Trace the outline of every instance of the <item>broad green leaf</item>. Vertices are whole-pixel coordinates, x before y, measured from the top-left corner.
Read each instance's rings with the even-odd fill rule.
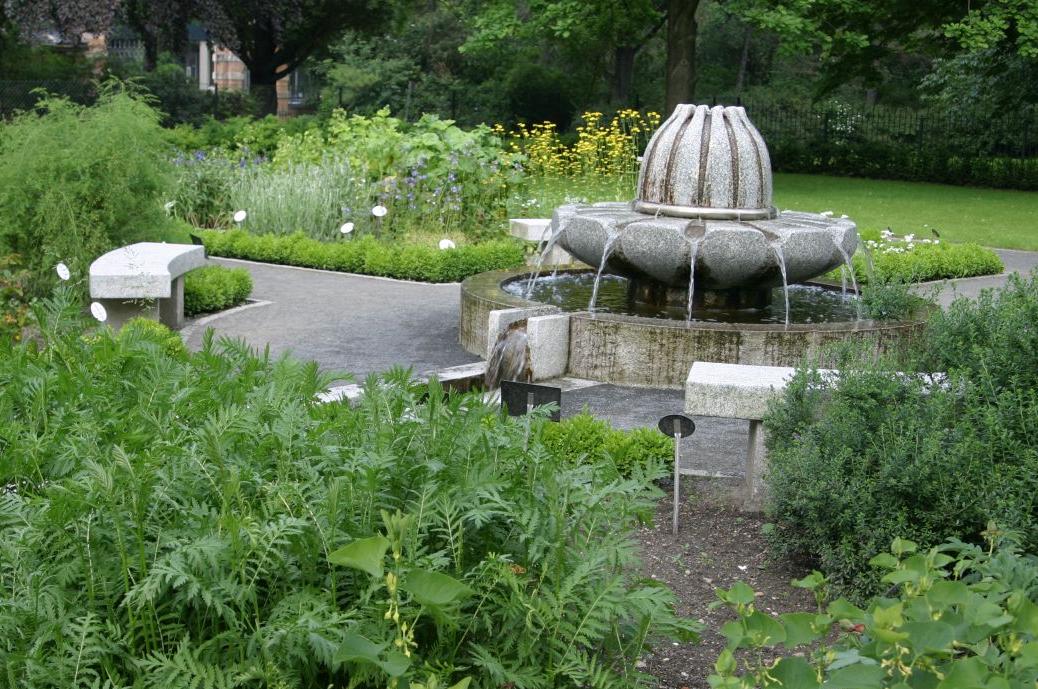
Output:
[[[383,577],[384,571],[384,558],[390,544],[388,540],[382,536],[378,535],[372,537],[356,540],[330,553],[328,558],[331,563],[361,570],[368,573],[377,578]]]
[[[791,581],[791,585],[795,587],[802,588],[810,590],[814,590],[825,583],[825,577],[821,572],[814,570],[808,575],[800,579],[795,579]]]
[[[377,664],[391,677],[399,677],[404,674],[409,666],[411,661],[407,656],[397,651],[392,651],[386,655],[386,659]]]
[[[899,602],[888,607],[877,607],[873,612],[873,619],[878,627],[886,628],[899,627],[903,622],[903,603]]]
[[[1020,650],[1016,663],[1017,667],[1022,668],[1031,668],[1038,667],[1038,642],[1033,641],[1023,645]]]
[[[894,569],[899,565],[899,560],[889,553],[881,553],[870,559],[868,565],[875,567],[881,567],[887,569]]]
[[[800,657],[785,657],[780,659],[768,673],[777,680],[783,689],[816,689],[820,686],[815,671],[807,661]]]
[[[734,673],[737,668],[737,663],[732,652],[728,649],[724,649],[719,655],[715,663],[715,671],[722,675],[728,675]]]
[[[890,572],[883,576],[881,581],[894,584],[900,584],[908,582],[918,582],[922,575],[918,572],[910,569],[899,569]]]
[[[348,632],[344,637],[342,643],[335,656],[335,660],[339,662],[362,661],[377,665],[381,664],[380,655],[388,644],[377,644],[358,634]]]
[[[955,637],[955,631],[952,626],[940,621],[920,621],[906,623],[900,630],[908,634],[908,642],[917,652],[938,651],[950,650],[951,645]]]
[[[779,621],[770,615],[755,610],[753,613],[744,618],[747,638],[751,639],[754,646],[770,646],[784,641],[786,636],[785,628]]]
[[[1013,611],[1015,618],[1012,628],[1017,631],[1023,632],[1038,638],[1038,607],[1027,598],[1022,598],[1020,603]]]
[[[893,554],[899,557],[903,555],[913,553],[918,549],[918,545],[914,542],[910,540],[899,538],[895,538],[892,543],[890,549]]]
[[[754,602],[755,596],[753,589],[743,582],[738,580],[729,590],[718,589],[717,594],[720,598],[726,602],[744,605],[748,605]]]
[[[988,669],[982,660],[977,657],[969,657],[956,660],[946,666],[944,679],[938,684],[938,689],[987,689],[987,680],[989,673]]]
[[[725,623],[721,628],[720,632],[728,641],[728,648],[734,649],[739,647],[742,641],[745,637],[745,633],[743,624],[741,620],[733,620]]]
[[[831,619],[827,616],[810,613],[786,613],[778,616],[785,629],[785,638],[784,642],[787,648],[793,648],[799,645],[812,642],[824,636],[828,630],[828,625]]]
[[[837,652],[833,661],[828,668],[830,672],[852,665],[858,664],[869,665],[875,665],[879,663],[874,659],[861,655],[858,649],[850,649],[843,651]]]
[[[876,665],[867,665],[860,664],[847,666],[831,672],[822,686],[826,689],[881,689],[885,673],[883,669]]]
[[[439,607],[447,605],[466,597],[472,593],[469,587],[455,579],[445,574],[418,569],[411,569],[401,582],[401,588],[411,594],[417,602],[427,606]]]
[[[862,621],[867,615],[866,611],[854,605],[845,599],[841,598],[830,603],[827,609],[828,613],[835,619],[845,619],[853,621]]]
[[[952,581],[942,580],[934,583],[930,590],[926,594],[927,600],[934,606],[938,608],[946,608],[953,605],[965,605],[970,601],[971,595],[967,586],[962,581]]]
[[[461,680],[447,689],[467,689],[471,681],[471,676],[466,676]]]

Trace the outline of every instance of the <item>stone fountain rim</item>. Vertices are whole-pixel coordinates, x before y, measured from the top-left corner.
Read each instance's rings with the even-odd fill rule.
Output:
[[[778,218],[779,210],[773,206],[761,209],[753,208],[737,209],[713,207],[698,207],[663,204],[638,200],[630,202],[630,208],[635,212],[650,216],[658,215],[691,219],[714,220],[733,220],[738,222],[756,220],[768,220]]]
[[[816,324],[796,323],[786,326],[780,323],[768,324],[749,324],[694,321],[690,322],[625,314],[595,313],[586,310],[566,311],[557,306],[527,299],[509,294],[502,289],[505,283],[532,275],[533,271],[528,268],[521,268],[490,271],[471,276],[462,282],[462,291],[490,301],[504,308],[554,308],[560,313],[576,318],[625,323],[638,326],[687,331],[767,332],[780,334],[786,332],[847,332],[858,331],[869,332],[903,328],[907,326],[923,324],[936,307],[932,303],[921,305],[919,314],[908,319],[892,320],[865,319],[857,321],[836,321]],[[593,268],[568,267],[559,269],[559,273],[595,273]],[[798,283],[835,289],[833,285],[817,282]],[[553,270],[555,266],[542,266],[542,275]]]

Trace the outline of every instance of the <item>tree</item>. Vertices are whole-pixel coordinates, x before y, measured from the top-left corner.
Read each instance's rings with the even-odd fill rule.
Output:
[[[936,58],[989,50],[999,45],[1005,50],[1030,58],[1038,57],[1038,5],[1032,0],[975,0],[966,4],[942,0],[876,0],[869,2],[848,2],[844,0],[729,0],[729,10],[756,26],[780,35],[785,50],[803,52],[818,51],[822,59],[820,91],[826,93],[853,78],[862,78],[868,86],[877,84],[882,78],[879,65],[893,54],[907,51]]]
[[[375,26],[386,16],[386,0],[200,0],[200,17],[209,28],[215,40],[233,50],[249,70],[252,89],[256,91],[264,111],[270,113],[276,112],[276,82],[290,73],[316,52],[337,37],[346,29],[363,29]]]

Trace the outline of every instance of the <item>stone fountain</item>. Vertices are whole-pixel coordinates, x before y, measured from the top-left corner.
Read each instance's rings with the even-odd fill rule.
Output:
[[[771,166],[766,144],[741,107],[679,105],[669,119],[656,131],[645,150],[638,182],[638,197],[634,202],[563,206],[554,211],[552,239],[582,261],[606,273],[630,277],[630,297],[636,302],[686,304],[690,307],[761,308],[771,300],[771,288],[807,280],[848,262],[857,245],[856,225],[848,219],[819,214],[776,210],[772,203]]]
[[[534,271],[499,271],[471,277],[462,285],[461,342],[469,351],[485,355],[498,333],[487,333],[490,312],[513,308],[515,317],[566,319],[546,329],[531,319],[531,343],[540,331],[564,332],[564,354],[555,351],[551,359],[564,361],[564,374],[613,383],[681,387],[693,361],[791,366],[807,355],[820,354],[828,343],[843,340],[865,340],[880,348],[917,330],[920,321],[886,322],[861,319],[855,292],[834,294],[850,308],[842,317],[817,318],[810,300],[798,309],[799,319],[790,317],[790,292],[829,289],[796,285],[849,263],[859,241],[853,221],[827,213],[779,211],[773,206],[771,163],[764,141],[741,107],[679,105],[652,137],[643,156],[635,201],[569,205],[556,208],[542,258],[558,245],[591,268],[577,270],[537,265]],[[599,287],[607,281],[622,282],[627,309],[623,313],[599,308]],[[581,305],[551,300],[563,287],[578,284]],[[551,285],[551,299],[543,298],[543,284]],[[782,300],[772,305],[780,287]]]

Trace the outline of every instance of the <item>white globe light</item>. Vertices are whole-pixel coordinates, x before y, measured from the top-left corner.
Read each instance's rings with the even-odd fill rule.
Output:
[[[105,322],[107,319],[107,313],[105,307],[98,302],[93,302],[90,306],[91,313],[96,320],[100,322]]]
[[[347,222],[342,224],[339,231],[343,234],[347,234],[351,233],[354,229],[354,223],[350,222]]]
[[[438,245],[440,250],[447,250],[456,248],[455,243],[449,239],[445,238],[440,241]]]
[[[56,265],[55,269],[59,278],[63,281],[68,281],[71,275],[69,269],[65,263],[61,262]]]
[[[233,218],[236,223],[240,223],[244,222],[247,217],[247,212],[244,210],[239,210],[234,213]]]
[[[376,217],[380,218],[385,216],[388,212],[387,208],[380,204],[372,208],[371,213]]]

